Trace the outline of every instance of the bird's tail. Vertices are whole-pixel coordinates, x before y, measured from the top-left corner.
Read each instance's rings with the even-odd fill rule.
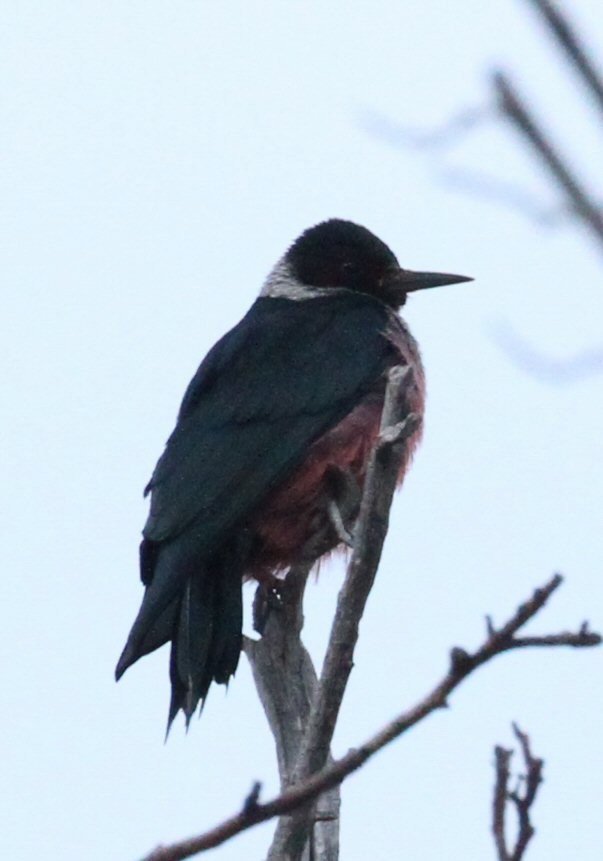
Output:
[[[117,679],[142,656],[171,641],[170,673],[171,695],[167,731],[181,708],[185,715],[187,726],[199,703],[205,699],[211,682],[226,683],[236,670],[241,650],[242,632],[242,570],[240,558],[231,552],[223,552],[205,564],[192,566],[183,564],[182,553],[175,553],[175,548],[165,545],[154,556],[154,570],[148,579],[144,599],[116,669]]]
[[[241,649],[242,633],[242,582],[241,571],[221,565],[222,560],[215,560],[211,570],[205,578],[190,577],[185,586],[172,639],[170,662],[171,696],[167,731],[181,708],[185,715],[187,728],[200,700],[204,701],[212,681],[226,685],[237,668]]]

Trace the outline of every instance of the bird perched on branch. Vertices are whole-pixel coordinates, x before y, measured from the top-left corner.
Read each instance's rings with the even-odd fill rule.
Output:
[[[151,493],[150,511],[140,548],[140,569],[145,596],[116,669],[117,679],[139,658],[171,640],[169,726],[181,708],[188,722],[213,681],[226,684],[237,668],[242,642],[242,581],[249,577],[270,585],[274,576],[307,556],[309,545],[328,552],[345,541],[350,498],[360,496],[370,451],[378,432],[388,370],[395,365],[409,365],[413,377],[407,393],[407,410],[422,416],[424,405],[424,375],[417,343],[397,313],[411,291],[471,280],[463,276],[403,270],[389,247],[368,230],[347,220],[331,219],[305,231],[277,263],[247,315],[212,348],[188,386],[174,429],[144,493]],[[419,429],[407,439],[399,481],[403,478],[420,433]]]

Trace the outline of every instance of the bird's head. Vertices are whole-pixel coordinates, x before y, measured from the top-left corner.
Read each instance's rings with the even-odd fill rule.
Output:
[[[404,304],[408,293],[427,288],[473,280],[465,276],[428,272],[417,272],[401,268],[396,257],[387,245],[367,229],[350,221],[338,219],[330,219],[306,230],[292,245],[285,256],[284,261],[295,280],[310,290],[314,288],[343,288],[371,295],[397,310]]]

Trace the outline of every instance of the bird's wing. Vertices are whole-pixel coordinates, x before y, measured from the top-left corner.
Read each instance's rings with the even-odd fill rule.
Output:
[[[385,335],[389,311],[373,298],[354,293],[301,301],[260,297],[242,321],[211,350],[187,389],[175,429],[147,487],[152,491],[150,513],[143,536],[155,542],[173,539],[194,523],[195,544],[212,553],[229,529],[246,517],[276,483],[287,475],[302,459],[307,446],[346,415],[391,364],[391,347]]]

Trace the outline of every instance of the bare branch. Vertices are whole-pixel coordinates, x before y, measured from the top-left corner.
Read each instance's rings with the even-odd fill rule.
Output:
[[[300,639],[300,634],[303,624],[302,596],[311,565],[307,564],[291,570],[289,578],[281,586],[279,608],[270,612],[259,640],[245,638],[243,646],[252,668],[255,684],[275,740],[282,790],[290,782],[299,748],[303,725],[307,718],[317,682],[312,662]]]
[[[360,123],[368,133],[383,140],[392,146],[412,148],[424,150],[445,150],[455,144],[465,135],[481,124],[492,119],[493,114],[491,108],[487,106],[474,106],[460,111],[446,122],[437,128],[426,130],[422,130],[397,122],[386,115],[373,110],[364,111],[360,116]]]
[[[257,691],[265,711],[275,742],[282,793],[291,784],[303,734],[317,686],[317,677],[310,656],[302,643],[300,634],[303,626],[303,611],[302,604],[304,589],[312,562],[290,569],[280,589],[281,599],[278,610],[269,614],[259,640],[244,639],[244,650],[251,666]],[[314,824],[306,850],[307,856],[336,861],[339,848],[339,810],[340,806],[339,787],[335,786],[320,797]]]
[[[506,841],[506,825],[507,791],[510,774],[510,762],[513,751],[496,745],[495,750],[495,761],[496,777],[493,804],[493,822],[492,827],[496,849],[499,861],[511,861],[507,850]]]
[[[601,245],[603,245],[603,215],[573,171],[564,160],[540,127],[507,77],[501,71],[493,75],[493,83],[498,99],[500,109],[536,152],[539,157],[568,198],[571,205],[575,211],[585,222]]]
[[[539,200],[518,185],[477,171],[473,168],[469,170],[457,167],[446,167],[438,172],[439,181],[462,193],[478,196],[497,205],[511,208],[533,221],[546,228],[554,228],[576,215],[573,208],[567,205],[554,207]]]
[[[557,384],[570,384],[603,371],[603,347],[587,349],[567,358],[556,358],[545,355],[535,349],[515,331],[508,322],[499,321],[490,327],[491,334],[508,358],[524,371],[545,382]]]
[[[518,788],[514,790],[509,790],[510,764],[513,751],[495,746],[495,760],[496,776],[493,805],[493,817],[492,828],[499,861],[519,861],[523,858],[528,844],[535,832],[530,817],[530,811],[542,780],[543,760],[532,755],[528,736],[514,723],[513,730],[523,755],[525,772],[521,775]],[[517,837],[512,851],[508,849],[505,827],[506,812],[509,800],[515,806],[518,819]],[[519,790],[523,785],[523,793]]]
[[[564,632],[557,634],[540,636],[524,637],[517,637],[513,639],[513,648],[516,649],[522,648],[567,646],[576,648],[580,648],[599,645],[601,641],[600,635],[596,632],[592,632],[588,629],[582,628],[579,632],[575,633],[569,632]]]
[[[255,683],[276,743],[282,790],[323,767],[329,758],[330,742],[352,662],[350,651],[333,650],[330,659],[328,647],[323,677],[318,685],[313,665],[300,637],[303,624],[302,598],[307,575],[316,557],[332,546],[332,534],[330,528],[325,535],[315,536],[302,552],[309,564],[290,571],[280,589],[282,596],[279,612],[268,616],[260,641],[246,641],[245,649],[252,666]],[[338,786],[320,799],[320,810],[309,809],[299,813],[299,827],[291,819],[279,823],[269,856],[281,858],[283,843],[294,839],[296,850],[291,856],[304,861],[318,856],[328,861],[337,861],[340,798]],[[344,474],[332,475],[335,495],[328,513],[331,527],[344,543],[353,544],[364,565],[366,543],[374,537],[361,525],[368,517],[376,518],[375,495],[364,516],[357,510],[362,497],[356,483],[350,488]],[[405,409],[405,393],[412,379],[410,368],[393,369],[386,392],[381,425],[381,435],[372,455],[383,459],[385,451],[394,451],[401,457],[403,443],[417,426],[414,416],[398,421]],[[333,626],[331,641],[344,642],[353,650],[364,602],[350,606],[350,594],[357,594],[358,573],[352,584],[353,593],[344,586]],[[381,518],[385,525],[382,531],[381,545],[387,528],[387,516],[399,467],[399,457],[396,463],[385,462],[369,464],[364,490],[377,490],[380,498],[383,475],[378,466],[391,467],[391,492],[382,507]],[[378,563],[380,546],[366,584],[366,596],[370,589]],[[354,519],[359,518],[354,541],[348,531],[349,515]],[[343,618],[349,625],[337,633]],[[359,575],[365,579],[363,567]]]
[[[552,34],[586,83],[599,108],[603,111],[603,79],[596,68],[586,49],[577,33],[559,7],[549,0],[531,0],[532,4],[542,16]]]
[[[358,638],[359,625],[377,570],[388,526],[389,511],[404,452],[403,443],[418,427],[419,418],[412,413],[405,417],[407,388],[413,381],[410,367],[395,367],[390,370],[381,421],[381,433],[372,451],[365,481],[360,511],[355,530],[354,549],[340,593],[319,684],[306,727],[294,775],[295,782],[302,781],[325,765],[346,686],[353,664],[354,649]],[[311,806],[297,810],[294,816],[280,819],[268,858],[298,861],[308,838],[313,812]]]
[[[346,755],[283,792],[267,803],[245,803],[241,811],[204,834],[167,847],[160,847],[141,861],[178,861],[219,845],[242,831],[276,816],[287,814],[315,799],[327,789],[339,784],[385,746],[408,731],[432,712],[446,707],[449,695],[476,669],[502,653],[516,649],[539,645],[589,647],[601,644],[601,635],[591,632],[586,622],[575,634],[565,634],[518,638],[514,635],[540,611],[554,591],[561,585],[562,577],[556,574],[542,588],[535,590],[531,598],[521,605],[505,624],[497,630],[490,618],[486,639],[476,651],[471,653],[459,648],[452,649],[449,668],[446,674],[422,700],[410,709],[402,713],[359,747],[350,750]]]

